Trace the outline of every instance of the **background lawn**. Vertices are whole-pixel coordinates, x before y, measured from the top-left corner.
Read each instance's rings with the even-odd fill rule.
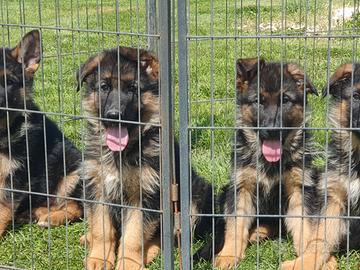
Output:
[[[190,127],[233,127],[235,123],[234,63],[237,58],[261,56],[268,60],[296,62],[303,67],[320,93],[329,76],[340,64],[359,59],[358,38],[353,38],[348,34],[360,34],[356,28],[360,25],[358,13],[345,20],[341,11],[343,7],[353,8],[353,0],[333,0],[330,7],[329,1],[277,0],[259,2],[252,0],[191,0],[189,8],[189,67]],[[146,11],[144,1],[119,0],[118,8],[115,7],[115,0],[58,0],[52,1],[8,0],[0,1],[1,23],[0,40],[4,46],[15,46],[24,32],[29,31],[35,26],[42,25],[43,50],[44,56],[41,67],[36,76],[34,97],[45,112],[65,112],[65,116],[52,117],[78,146],[82,148],[82,120],[76,120],[76,116],[81,115],[81,95],[76,92],[75,72],[86,58],[104,48],[114,47],[118,44],[146,48],[147,38],[128,35],[116,35],[114,31],[146,33]],[[0,242],[0,265],[39,269],[82,269],[86,251],[79,244],[79,237],[86,231],[86,222],[79,222],[72,225],[43,230],[31,225],[13,226]],[[214,185],[214,191],[218,192],[229,179],[234,138],[234,131],[230,129],[191,129],[191,161],[196,170]],[[248,248],[246,258],[237,269],[277,269],[280,261],[295,257],[291,242],[286,235],[282,235],[281,240],[269,240]],[[312,109],[310,125],[317,128],[326,127],[327,100],[311,95],[310,102]],[[339,254],[341,269],[358,269],[359,253],[351,250],[347,256]],[[321,154],[327,139],[326,131],[314,131],[317,148]],[[193,269],[212,269],[211,264],[199,262]],[[149,269],[160,269],[162,258],[158,258]],[[81,31],[86,29],[107,31],[103,34]],[[175,63],[174,80],[177,91],[177,63]],[[315,161],[318,166],[324,166],[324,159],[319,158]],[[198,248],[202,243],[198,241],[193,245]],[[176,126],[178,131],[178,114],[176,113]],[[256,33],[265,36],[256,39]],[[119,16],[118,24],[116,20],[116,10]],[[208,36],[225,37],[212,39]],[[247,38],[233,38],[240,35]],[[195,35],[203,38],[194,39]],[[26,25],[25,29],[19,26]]]

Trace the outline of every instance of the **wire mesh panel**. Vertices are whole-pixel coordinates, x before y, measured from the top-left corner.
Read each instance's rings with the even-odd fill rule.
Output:
[[[239,269],[320,269],[326,265],[343,269],[359,269],[358,239],[352,239],[358,219],[358,203],[357,134],[357,65],[358,19],[359,1],[274,1],[242,1],[179,1],[178,5],[180,138],[182,155],[181,176],[186,185],[182,185],[182,254],[184,269],[229,269],[234,266]],[[191,166],[212,185],[212,199],[210,215],[198,213],[191,208],[194,199]],[[211,233],[206,237],[199,237],[188,227],[195,216],[212,216],[209,224]]]
[[[173,178],[173,115],[171,30],[171,1],[73,1],[37,1],[0,1],[1,23],[0,156],[0,268],[9,269],[141,269],[173,269],[173,210],[170,194]]]

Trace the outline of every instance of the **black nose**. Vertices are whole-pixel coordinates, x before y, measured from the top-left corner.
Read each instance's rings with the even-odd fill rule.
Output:
[[[280,138],[280,130],[276,129],[272,130],[261,129],[259,132],[259,135],[261,139],[272,139],[277,140],[275,139],[279,140]]]
[[[116,120],[118,120],[120,115],[120,112],[116,110],[111,110],[106,113],[106,118]]]

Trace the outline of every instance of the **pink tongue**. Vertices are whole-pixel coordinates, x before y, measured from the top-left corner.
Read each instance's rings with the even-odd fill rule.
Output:
[[[116,152],[123,151],[126,147],[129,141],[128,130],[125,126],[120,129],[117,127],[112,127],[114,128],[110,128],[106,129],[106,143],[110,150]]]
[[[262,144],[262,152],[265,158],[268,162],[276,162],[280,160],[281,154],[281,146],[280,141],[274,140],[264,140]]]

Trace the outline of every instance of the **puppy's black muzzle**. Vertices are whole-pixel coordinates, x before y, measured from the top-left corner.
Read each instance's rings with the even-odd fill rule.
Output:
[[[286,128],[280,128],[268,129],[264,128],[259,130],[259,137],[262,141],[265,140],[280,140],[281,137],[282,139],[283,141],[289,133],[289,130],[286,130]]]
[[[115,108],[111,108],[103,113],[103,118],[105,118],[105,120],[103,120],[103,123],[106,128],[117,126],[119,126],[119,122],[121,122],[121,126],[126,126],[130,129],[136,125],[124,122],[122,121],[134,121],[134,122],[138,121],[137,116],[138,115],[136,111],[132,111],[130,107],[132,106],[128,106],[123,112]]]
[[[120,111],[116,109],[111,109],[104,112],[103,113],[103,118],[105,118],[105,120],[103,120],[103,122],[106,128],[113,126],[117,126],[120,120],[123,119],[122,115]],[[109,121],[106,120],[108,119]]]
[[[119,120],[121,115],[121,113],[117,110],[110,110],[105,114],[105,118],[113,120]]]

